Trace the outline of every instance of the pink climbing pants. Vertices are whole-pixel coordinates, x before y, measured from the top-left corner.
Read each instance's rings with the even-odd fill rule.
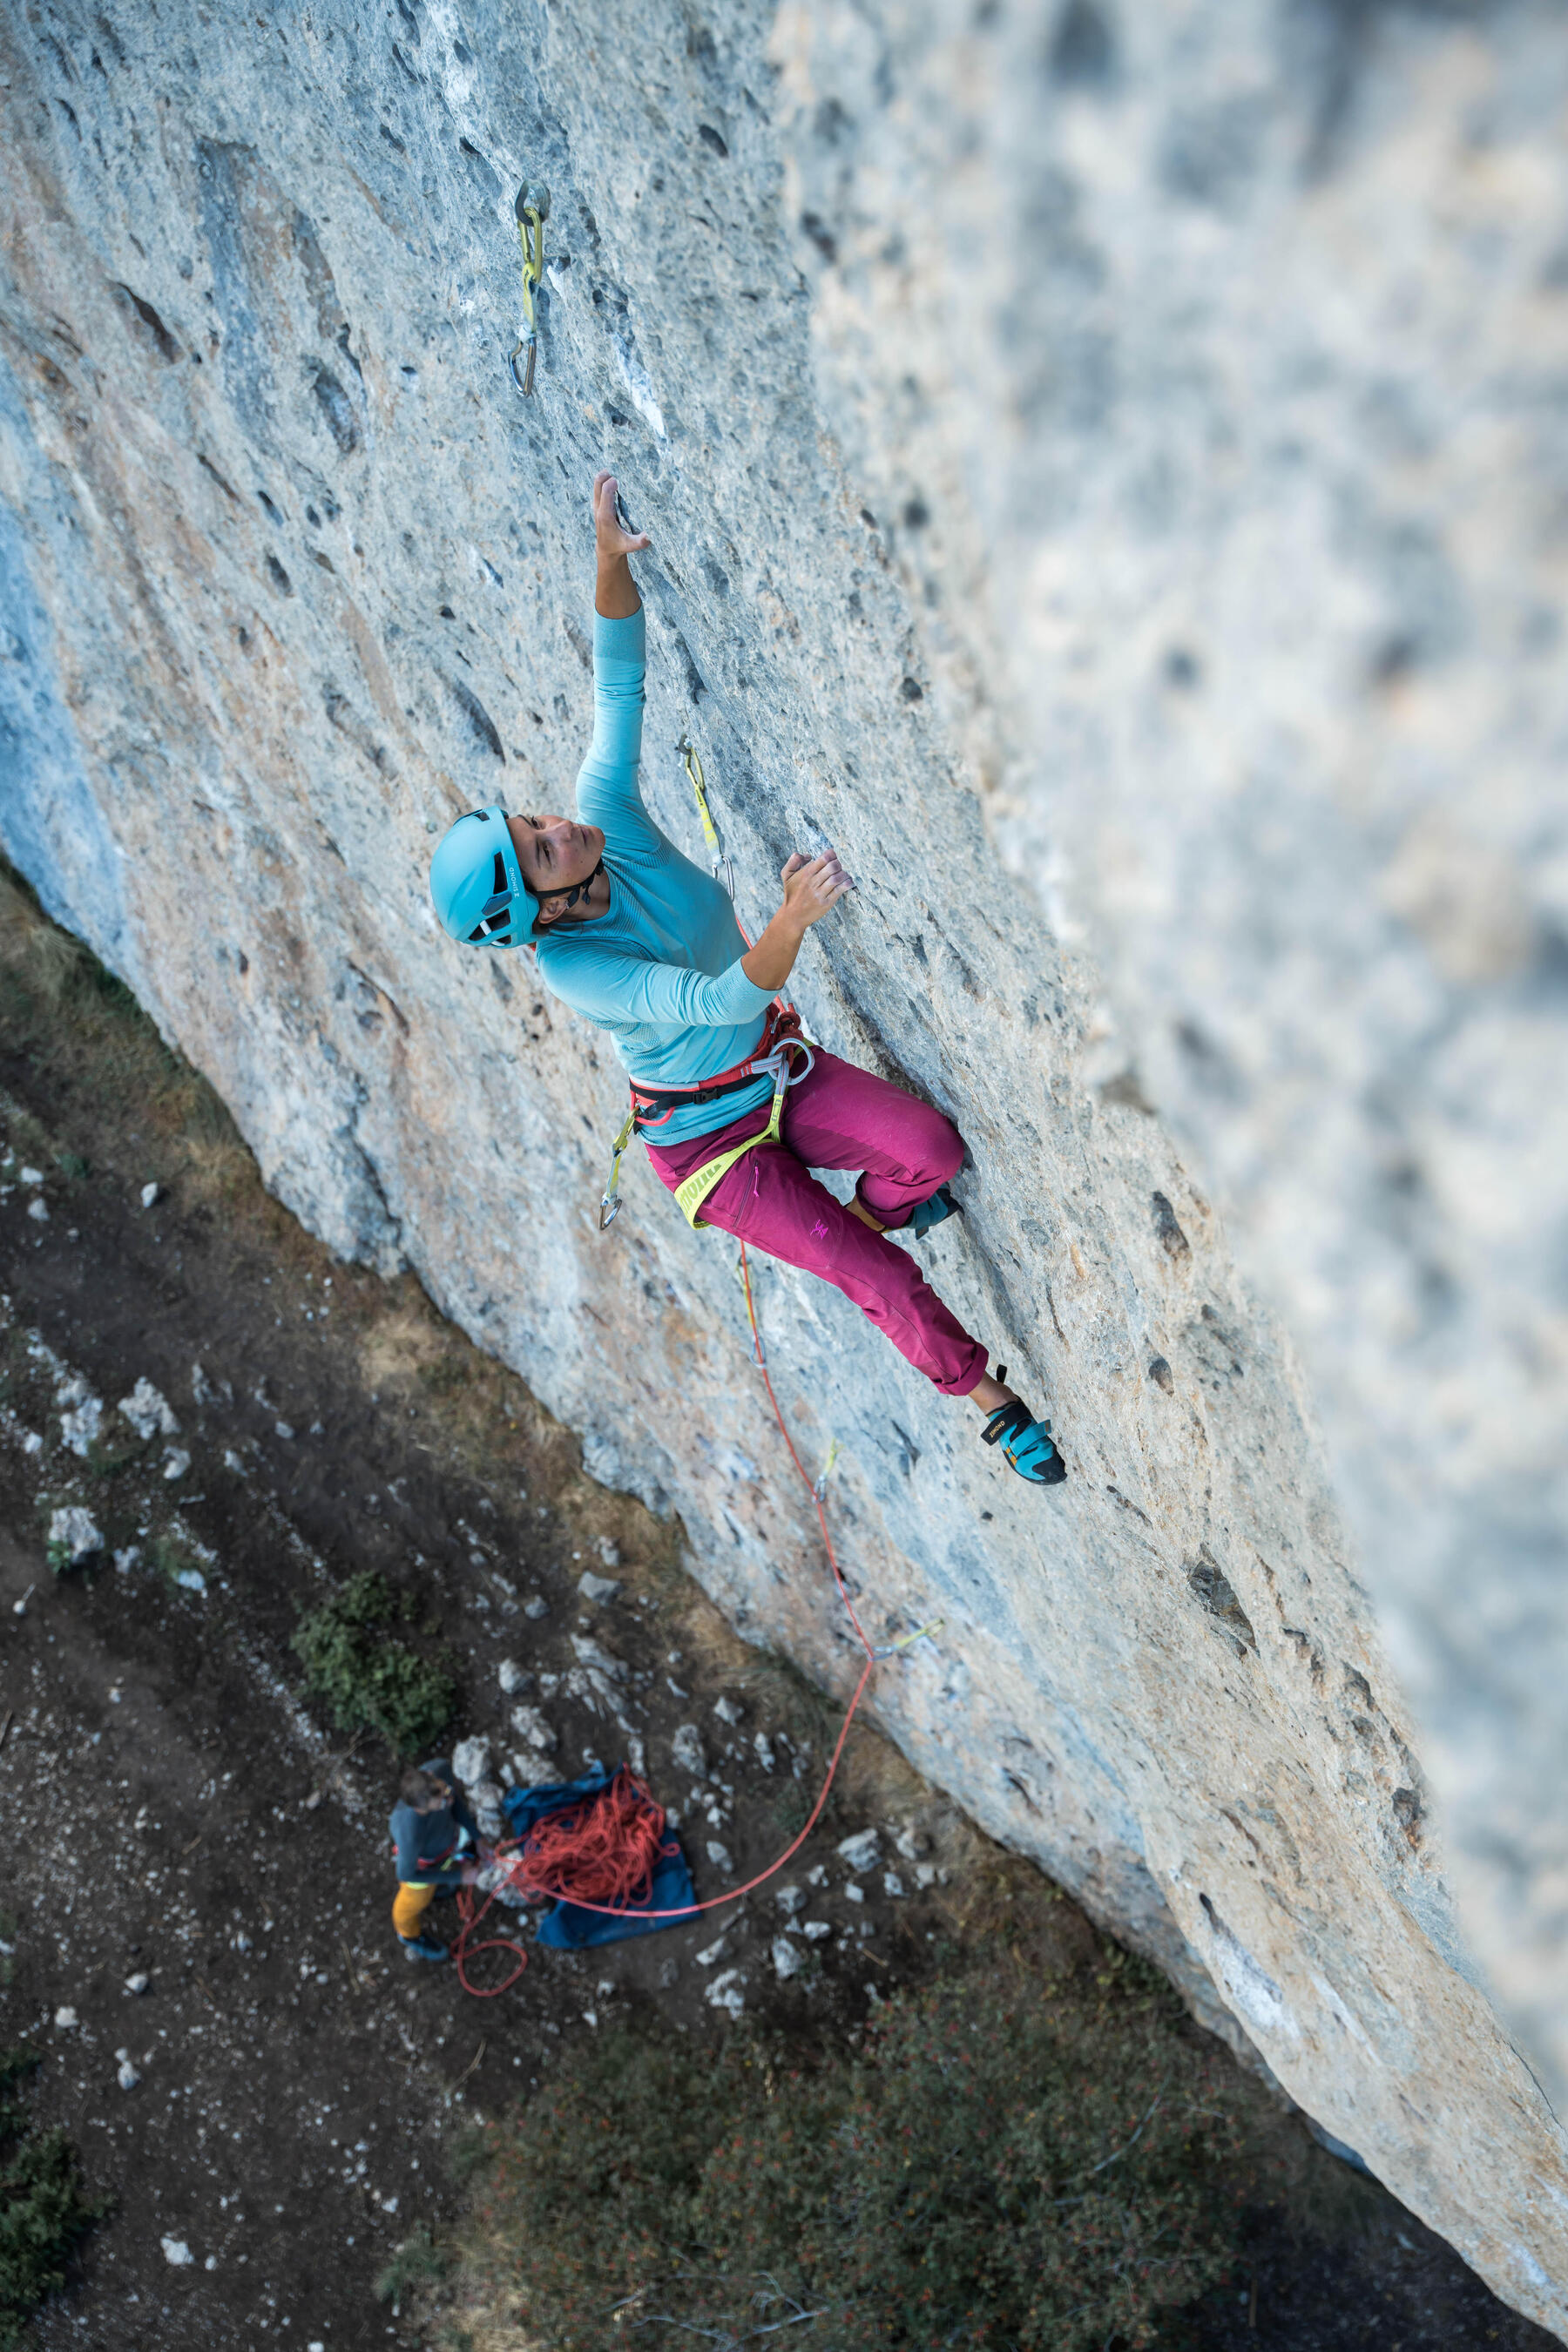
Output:
[[[862,1223],[810,1175],[813,1168],[863,1171],[857,1194],[878,1220],[894,1228],[957,1171],[963,1158],[963,1139],[947,1117],[891,1084],[817,1048],[814,1069],[787,1093],[780,1141],[748,1151],[710,1192],[701,1211],[703,1220],[764,1253],[834,1283],[943,1393],[967,1395],[986,1370],[987,1350],[963,1329],[922,1277],[916,1257]],[[688,1175],[766,1124],[765,1104],[731,1125],[673,1145],[647,1147],[658,1180],[673,1192]]]

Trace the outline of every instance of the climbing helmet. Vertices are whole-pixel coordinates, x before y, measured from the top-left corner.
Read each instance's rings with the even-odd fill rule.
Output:
[[[539,902],[523,879],[503,807],[494,804],[465,814],[449,827],[432,856],[429,890],[436,913],[448,937],[462,943],[503,950],[531,941]]]

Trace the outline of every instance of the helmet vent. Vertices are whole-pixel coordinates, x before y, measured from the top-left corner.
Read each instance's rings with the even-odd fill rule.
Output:
[[[498,895],[507,891],[508,882],[504,859],[501,854],[497,852],[494,860],[493,890]]]

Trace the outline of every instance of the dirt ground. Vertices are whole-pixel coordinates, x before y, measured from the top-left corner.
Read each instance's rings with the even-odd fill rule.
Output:
[[[574,1444],[510,1375],[443,1325],[411,1279],[388,1283],[333,1262],[264,1192],[216,1097],[160,1045],[132,1003],[0,880],[0,1761],[11,1861],[0,1913],[5,2042],[30,2040],[44,2053],[31,2107],[72,2133],[89,2185],[117,2200],[34,2330],[40,2345],[118,2352],[217,2352],[269,2340],[308,2349],[421,2339],[374,2297],[374,2280],[415,2227],[440,2228],[462,2199],[444,2153],[467,2119],[524,2101],[566,2046],[634,2001],[697,2037],[730,2030],[708,1995],[728,1969],[752,2013],[802,1996],[776,1980],[769,1889],[732,1915],[579,1956],[535,1949],[521,1984],[493,2001],[465,1994],[449,1966],[411,1968],[392,1940],[386,1830],[395,1761],[374,1737],[350,1741],[300,1699],[296,1615],[355,1570],[375,1567],[411,1602],[421,1644],[447,1651],[460,1696],[450,1736],[489,1735],[503,1781],[518,1698],[540,1706],[558,1732],[561,1778],[643,1741],[656,1790],[676,1806],[703,1895],[763,1868],[803,1819],[837,1713],[786,1670],[741,1645],[680,1569],[681,1530],[584,1477]],[[872,1732],[857,1732],[826,1825],[788,1874],[830,1931],[813,1946],[812,2013],[823,2033],[840,2032],[892,1985],[921,1978],[957,1944],[1027,1928],[1060,1967],[1093,1951],[1093,1932],[1068,1901],[988,1846]],[[1547,2347],[1392,2200],[1363,2183],[1335,2215],[1258,2212],[1247,2277],[1182,2324],[1191,2345],[1426,2352]],[[717,1773],[709,1816],[669,1757],[679,1725],[697,1723]],[[101,1540],[80,1565],[53,1569],[46,1553],[55,1512],[85,1509]],[[856,1903],[837,1842],[874,1824],[883,1851]],[[179,1423],[142,1436],[120,1407],[146,1381]],[[574,1637],[594,1640],[625,1665],[609,1698],[582,1674]],[[584,1601],[584,1570],[619,1581],[613,1601]],[[509,1657],[536,1684],[508,1697],[497,1673]]]

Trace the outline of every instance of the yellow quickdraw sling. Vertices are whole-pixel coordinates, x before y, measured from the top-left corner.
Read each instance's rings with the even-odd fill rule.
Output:
[[[526,396],[533,394],[537,350],[536,294],[543,275],[543,224],[550,215],[549,189],[542,184],[526,183],[519,189],[514,206],[519,231],[521,257],[521,290],[525,326],[509,355],[509,366],[516,389]],[[523,360],[522,372],[519,371],[519,358]]]

